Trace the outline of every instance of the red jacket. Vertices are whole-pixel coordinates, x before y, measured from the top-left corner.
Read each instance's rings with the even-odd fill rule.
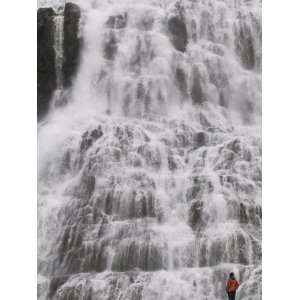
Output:
[[[227,283],[226,290],[228,292],[236,292],[237,288],[238,290],[239,285],[238,281],[235,279],[229,279]]]

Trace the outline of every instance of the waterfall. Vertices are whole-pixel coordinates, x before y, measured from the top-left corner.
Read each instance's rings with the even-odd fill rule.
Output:
[[[53,101],[55,106],[59,105],[59,102],[61,98],[63,89],[63,75],[62,71],[63,63],[63,44],[64,30],[63,32],[64,16],[62,15],[57,15],[54,19],[54,28],[55,26],[54,35],[54,41],[55,59],[56,81],[56,90],[54,94]]]
[[[81,9],[80,28],[78,34],[83,41],[77,71],[72,80],[67,105],[54,107],[38,129],[38,299],[169,300],[217,300],[226,299],[225,285],[229,272],[234,271],[241,284],[238,294],[240,300],[261,300],[261,60],[261,2],[257,0],[124,0],[74,1]],[[56,16],[56,37],[55,41],[57,82],[61,82],[61,62],[65,54],[62,47],[63,17]]]

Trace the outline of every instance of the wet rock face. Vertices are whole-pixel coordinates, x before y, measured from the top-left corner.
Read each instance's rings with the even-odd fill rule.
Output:
[[[228,274],[231,270],[228,266],[213,267],[211,273],[208,273],[204,270],[198,269],[192,273],[188,271],[178,272],[173,275],[171,279],[164,277],[164,272],[142,272],[138,273],[134,272],[110,273],[110,272],[87,274],[74,275],[70,277],[70,283],[59,287],[53,299],[60,300],[92,300],[96,299],[107,300],[143,300],[164,299],[167,290],[168,299],[199,299],[204,294],[209,299],[224,299],[224,284],[218,284],[213,290],[208,286],[208,282],[212,281],[217,283],[226,282]],[[261,281],[261,268],[250,268],[242,265],[236,273],[238,279],[243,283],[239,289],[239,295],[240,299],[250,299],[257,300],[262,298],[258,296],[258,292],[261,296],[261,288],[256,281],[251,280],[251,278],[259,278]],[[202,284],[205,285],[205,292],[200,288]],[[178,293],[178,290],[183,291],[187,293]],[[176,288],[180,285],[180,289]]]
[[[96,180],[94,175],[92,175],[84,174],[82,177],[81,183],[77,188],[75,194],[77,197],[89,200],[92,195],[95,189]]]
[[[160,270],[164,267],[163,265],[162,250],[154,244],[150,242],[133,240],[134,241],[129,242],[124,246],[119,247],[113,261],[112,269],[116,271],[127,271],[132,270],[135,268],[139,268],[143,270],[148,271]]]
[[[81,138],[75,139],[72,148],[63,156],[66,169],[78,175],[67,188],[66,194],[72,198],[63,204],[59,213],[61,217],[61,230],[57,236],[49,270],[50,276],[50,285],[47,292],[54,296],[49,299],[117,299],[121,297],[132,300],[151,299],[140,293],[139,287],[148,289],[145,283],[138,285],[133,277],[126,278],[123,286],[104,277],[103,285],[96,281],[91,290],[90,279],[94,276],[106,276],[108,270],[117,276],[138,270],[139,274],[147,273],[150,277],[160,272],[167,272],[170,265],[176,270],[184,269],[184,273],[190,268],[202,270],[212,269],[219,265],[230,263],[237,265],[228,267],[240,269],[259,263],[261,255],[260,236],[253,237],[247,233],[260,227],[261,210],[251,198],[247,189],[248,181],[228,171],[235,167],[237,173],[241,160],[244,164],[245,178],[251,178],[251,172],[246,165],[256,157],[255,150],[248,156],[248,151],[252,147],[241,137],[230,137],[209,132],[201,127],[195,128],[176,120],[159,125],[152,123],[136,126],[126,120],[107,125],[106,120],[84,129]],[[185,234],[179,235],[180,231],[168,236],[169,232],[159,230],[166,224],[170,207],[162,207],[164,196],[158,192],[159,183],[152,178],[152,174],[160,172],[168,166],[175,178],[186,162],[190,164],[192,173],[183,180],[184,188],[174,180],[165,181],[166,190],[174,203],[186,199],[186,229],[193,237],[182,244]],[[218,169],[217,176],[209,176],[203,167],[210,161],[210,167]],[[160,137],[158,142],[153,143],[152,131]],[[189,151],[190,162],[184,160],[185,150]],[[215,201],[214,193],[222,193],[221,198]],[[236,196],[244,196],[244,190],[248,197],[238,201]],[[137,166],[133,161],[137,158],[141,161]],[[192,166],[200,163],[193,173]],[[145,96],[141,87],[140,96]],[[129,174],[124,174],[124,170],[130,170]],[[75,162],[82,159],[81,165]],[[173,222],[170,227],[177,226]],[[65,275],[69,277],[65,283]],[[100,290],[105,286],[108,290]]]
[[[114,15],[116,16],[110,16],[106,23],[107,27],[111,28],[112,29],[121,29],[126,27],[127,23],[127,13],[123,13],[125,14]]]
[[[99,272],[103,271],[106,267],[107,261],[106,242],[104,241],[100,243],[88,243],[87,235],[87,228],[95,228],[99,239],[105,232],[106,220],[100,213],[97,216],[97,210],[90,214],[90,219],[87,215],[91,209],[89,205],[86,205],[81,208],[75,208],[74,216],[70,215],[67,220],[65,220],[66,223],[64,231],[59,239],[59,256],[56,262],[57,265],[54,274],[61,274],[59,273],[68,274],[78,272],[96,271]],[[100,222],[100,226],[95,226],[96,221]]]
[[[95,201],[95,206],[101,210],[105,212],[105,214],[112,216],[121,220],[132,220],[138,218],[145,218],[149,217],[154,218],[157,216],[155,199],[153,193],[154,192],[136,191],[134,190],[127,193],[122,193],[118,190],[113,189],[102,193],[103,194],[99,195]]]
[[[235,263],[243,265],[248,265],[252,263],[257,263],[258,259],[259,260],[261,249],[257,244],[257,242],[251,239],[245,231],[241,230],[232,233],[226,237],[210,238],[206,236],[200,238],[198,250],[199,266],[214,266],[219,264],[223,262],[230,263]],[[224,249],[229,249],[225,252]]]
[[[55,57],[54,47],[54,16],[55,14],[53,8],[40,8],[37,13],[37,80],[37,115],[39,120],[46,114],[49,108],[51,97],[56,87]]]
[[[117,43],[117,39],[115,34],[114,31],[110,31],[105,41],[103,48],[104,53],[104,57],[108,60],[112,60],[114,59],[117,52],[118,47]]]
[[[64,40],[63,45],[64,57],[62,70],[63,74],[63,85],[67,88],[71,86],[72,80],[76,73],[79,63],[79,58],[80,50],[82,42],[79,36],[79,23],[81,14],[79,6],[73,3],[68,2],[65,6],[64,13]]]
[[[206,133],[204,132],[197,132],[194,136],[194,140],[195,148],[199,148],[200,147],[205,146],[206,142],[207,144],[208,138],[208,137]]]
[[[205,103],[205,97],[202,86],[201,85],[201,78],[199,70],[196,68],[194,68],[193,71],[193,79],[191,91],[191,95],[193,102],[193,104],[202,104],[204,101]]]
[[[260,300],[256,295],[260,283],[249,292],[244,288],[261,279],[251,273],[260,263],[261,256],[260,237],[261,216],[260,197],[261,193],[260,133],[248,135],[242,128],[235,128],[235,119],[229,111],[233,108],[251,115],[256,113],[260,80],[257,67],[259,56],[258,38],[250,22],[252,11],[240,0],[234,9],[228,1],[169,1],[167,7],[156,1],[134,1],[126,8],[121,0],[104,1],[94,0],[92,9],[80,10],[75,4],[67,3],[58,16],[50,13],[48,23],[55,22],[55,37],[57,85],[52,105],[54,117],[40,130],[42,147],[40,166],[43,172],[39,177],[39,216],[42,220],[39,229],[39,272],[42,276],[40,300],[100,300],[209,299],[224,299],[224,284],[230,271],[234,271],[243,284],[239,293],[241,299]],[[79,88],[86,83],[86,102],[78,101],[70,87]],[[55,103],[61,88],[70,109],[60,110]],[[241,2],[247,30],[237,17],[228,23],[228,17],[236,16]],[[79,77],[72,81],[78,67],[80,51],[83,56]],[[47,147],[47,136],[58,136],[52,148]],[[81,34],[85,43],[92,46],[80,50]],[[249,68],[255,68],[255,72],[246,72],[243,64]],[[90,61],[100,58],[90,69]],[[57,124],[62,130],[56,133]],[[255,80],[257,88],[251,85]]]
[[[98,126],[98,127],[90,131],[86,131],[82,136],[82,139],[80,145],[80,151],[83,152],[89,149],[96,140],[102,137],[103,133],[101,126]]]
[[[250,30],[245,24],[244,24],[239,25],[241,26],[236,34],[237,35],[236,42],[236,50],[240,57],[243,66],[247,69],[252,69],[254,68],[256,63],[255,58],[255,52],[254,43]]]
[[[196,229],[200,228],[205,225],[205,224],[202,218],[203,210],[203,202],[199,201],[193,201],[189,210],[189,224],[193,229],[194,230],[198,230]]]
[[[56,292],[59,288],[61,286],[68,280],[68,276],[57,276],[59,277],[54,277],[52,278],[50,283],[48,296],[50,299],[54,296]]]
[[[234,212],[237,216],[237,218],[241,224],[251,224],[255,226],[261,226],[262,212],[261,206],[257,205],[246,205],[242,203],[240,203],[240,204],[237,208],[236,206]]]
[[[87,286],[90,285],[86,279],[84,283],[83,281],[80,285],[69,287],[64,287],[60,292],[55,299],[68,300],[92,300],[92,287]]]
[[[176,79],[179,89],[183,95],[183,96],[187,97],[188,96],[187,89],[187,83],[186,76],[184,72],[181,68],[177,68],[175,72]]]
[[[55,39],[55,20],[56,14],[52,8],[39,8],[37,14],[37,53],[37,107],[38,120],[42,119],[48,111],[50,103],[53,93],[57,87],[56,69],[54,41]],[[79,63],[79,58],[81,43],[81,41],[78,35],[80,15],[80,8],[76,5],[72,3],[66,3],[64,10],[63,54],[63,63],[62,68],[63,86],[66,88],[71,87],[72,79],[76,73]]]
[[[97,299],[106,300],[121,299],[140,300],[144,299],[142,294],[143,290],[142,280],[149,281],[151,276],[144,273],[139,279],[138,274],[134,274],[135,272],[125,272],[121,273],[97,273],[91,274],[87,279],[86,274],[74,275],[69,278],[73,285],[67,284],[59,287],[54,297],[48,299],[63,300],[92,300]],[[101,284],[106,283],[108,284]]]
[[[171,36],[171,41],[174,45],[175,49],[181,52],[185,52],[187,47],[188,39],[186,26],[185,23],[178,17],[176,16],[169,19],[168,24],[168,30]]]

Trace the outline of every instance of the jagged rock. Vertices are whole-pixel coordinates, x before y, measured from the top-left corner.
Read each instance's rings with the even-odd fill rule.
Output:
[[[79,36],[79,24],[81,13],[79,6],[73,3],[69,2],[65,4],[64,15],[64,39],[63,46],[64,56],[62,69],[63,75],[63,85],[67,88],[71,86],[73,77],[74,77],[77,71],[79,63],[79,58],[80,50],[82,42]]]
[[[98,126],[98,127],[92,130],[91,132],[87,131],[82,135],[82,139],[80,145],[80,151],[83,152],[89,149],[96,140],[102,137],[103,133],[101,126]]]
[[[44,117],[47,112],[49,108],[50,101],[53,93],[56,88],[55,54],[54,47],[54,16],[55,14],[53,8],[39,8],[37,14],[37,115],[39,120]]]
[[[182,19],[176,16],[169,19],[168,24],[168,30],[171,36],[171,40],[174,46],[178,51],[185,52],[188,41],[187,31],[186,26]]]

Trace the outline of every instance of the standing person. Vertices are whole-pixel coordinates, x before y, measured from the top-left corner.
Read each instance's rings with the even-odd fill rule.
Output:
[[[236,292],[239,286],[239,282],[235,279],[234,273],[230,273],[229,278],[227,282],[226,289],[228,295],[228,299],[231,300],[235,300],[235,298]]]

